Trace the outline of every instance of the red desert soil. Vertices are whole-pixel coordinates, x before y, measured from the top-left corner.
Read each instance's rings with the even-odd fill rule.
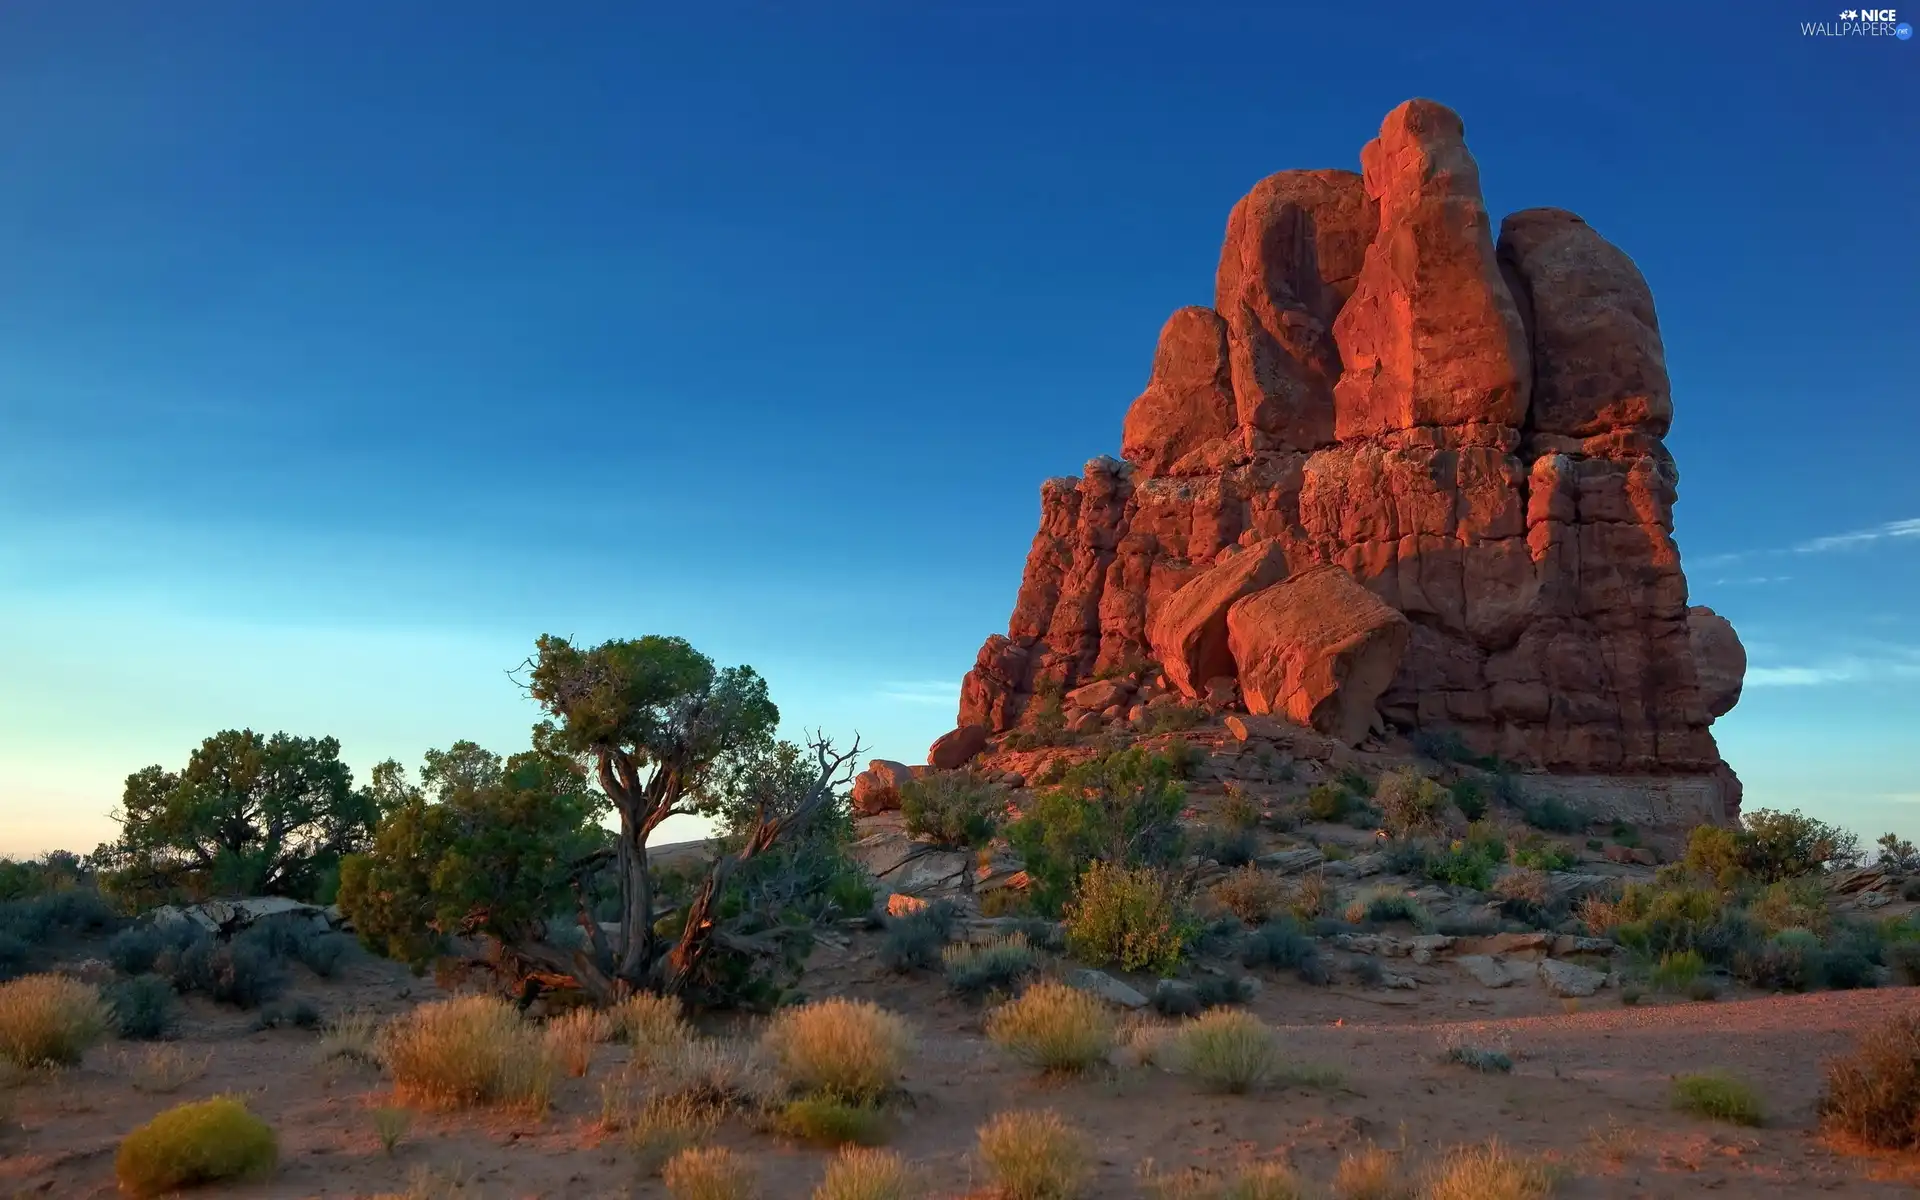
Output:
[[[999,1109],[1051,1105],[1088,1130],[1099,1148],[1094,1197],[1143,1195],[1136,1171],[1145,1159],[1166,1169],[1277,1157],[1324,1184],[1344,1151],[1375,1141],[1422,1165],[1451,1145],[1494,1139],[1559,1160],[1567,1169],[1561,1197],[1910,1195],[1887,1164],[1837,1154],[1819,1142],[1814,1110],[1826,1059],[1846,1049],[1857,1030],[1920,1002],[1915,988],[1620,1007],[1616,992],[1569,1013],[1531,989],[1496,993],[1508,1007],[1497,1015],[1442,979],[1389,1004],[1384,993],[1274,981],[1249,1007],[1279,1029],[1297,1062],[1338,1068],[1339,1086],[1278,1088],[1246,1097],[1215,1097],[1155,1068],[1130,1068],[1067,1083],[1044,1083],[1002,1057],[981,1035],[982,1010],[946,996],[936,980],[891,977],[874,964],[870,939],[857,936],[847,949],[821,948],[807,982],[808,994],[868,997],[912,1018],[922,1041],[904,1084],[910,1097],[889,1144],[927,1169],[930,1196],[960,1196],[981,1187],[968,1162],[974,1129]],[[597,1131],[601,1084],[622,1066],[625,1048],[602,1046],[587,1078],[562,1080],[544,1120],[501,1114],[418,1114],[394,1156],[384,1154],[366,1110],[390,1101],[385,1081],[373,1068],[318,1062],[315,1033],[251,1030],[251,1017],[194,1003],[177,1046],[212,1060],[205,1076],[164,1097],[134,1090],[128,1066],[145,1048],[113,1043],[92,1053],[82,1067],[13,1090],[15,1127],[0,1135],[0,1195],[78,1197],[114,1195],[112,1157],[120,1135],[170,1105],[223,1092],[239,1093],[281,1133],[282,1167],[270,1181],[210,1193],[236,1197],[368,1196],[403,1192],[421,1168],[464,1180],[463,1190],[437,1193],[491,1198],[664,1196],[659,1181],[638,1179],[623,1145]],[[1748,1130],[1676,1115],[1666,1101],[1674,1073],[1725,1068],[1755,1084],[1770,1108],[1766,1127]],[[330,1014],[358,1008],[388,1015],[441,993],[389,963],[363,959],[335,983],[310,982],[299,992]],[[768,1200],[798,1200],[812,1193],[829,1155],[780,1142],[730,1121],[718,1140],[753,1154]],[[1506,1050],[1515,1061],[1512,1074],[1478,1074],[1440,1060],[1451,1041]]]

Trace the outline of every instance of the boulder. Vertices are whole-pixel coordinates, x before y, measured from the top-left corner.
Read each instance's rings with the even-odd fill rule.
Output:
[[[1709,716],[1716,718],[1730,712],[1740,699],[1747,662],[1744,647],[1730,622],[1709,607],[1695,606],[1687,610],[1687,631],[1702,698]]]
[[[1130,406],[1123,426],[1122,455],[1149,475],[1166,474],[1181,460],[1216,445],[1231,453],[1229,439],[1235,428],[1234,403],[1227,347],[1227,325],[1215,311],[1200,306],[1178,309],[1162,328],[1148,387]]]
[[[1366,737],[1373,723],[1376,703],[1398,669],[1410,636],[1409,621],[1355,581],[1345,569],[1332,565],[1315,568],[1237,601],[1227,613],[1228,642],[1249,710],[1259,714],[1276,713],[1354,746]]]
[[[1080,968],[1067,973],[1063,980],[1070,986],[1090,993],[1112,1004],[1129,1009],[1137,1009],[1147,1006],[1147,997],[1127,984],[1101,971],[1089,968]]]
[[[1462,955],[1452,960],[1477,982],[1488,988],[1502,988],[1526,978],[1538,968],[1529,967],[1524,969],[1490,955]]]
[[[856,815],[869,816],[899,809],[901,804],[900,788],[915,778],[911,766],[891,760],[875,759],[869,762],[868,769],[855,776],[852,787],[851,805]]]
[[[1122,680],[1107,679],[1094,682],[1067,693],[1064,698],[1066,705],[1088,711],[1104,711],[1121,704],[1131,695],[1133,688]]]
[[[268,896],[232,899],[213,899],[186,906],[163,906],[150,911],[149,918],[154,925],[163,927],[181,924],[190,924],[209,934],[224,938],[229,937],[265,919],[280,918],[300,922],[316,932],[326,932],[344,925],[337,908],[317,906],[283,897]]]
[[[1189,699],[1202,697],[1207,680],[1235,675],[1235,661],[1228,647],[1227,614],[1236,602],[1288,578],[1288,568],[1284,545],[1275,539],[1250,547],[1226,561],[1196,575],[1163,603],[1149,630],[1149,642],[1170,683]]]
[[[1604,987],[1608,978],[1606,974],[1571,962],[1550,958],[1541,960],[1538,965],[1539,975],[1551,995],[1564,998],[1579,998],[1590,997]]]
[[[986,748],[989,732],[985,725],[977,724],[964,724],[935,740],[929,750],[928,765],[938,770],[956,770],[968,764]]]

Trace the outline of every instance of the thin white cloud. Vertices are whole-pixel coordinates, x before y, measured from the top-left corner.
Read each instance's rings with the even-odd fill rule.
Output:
[[[916,705],[953,705],[958,702],[959,692],[958,684],[953,681],[942,680],[938,681],[915,681],[883,683],[878,692],[878,698],[897,703]]]
[[[1777,575],[1773,576],[1726,577],[1714,579],[1708,582],[1708,586],[1758,586],[1786,582],[1790,581],[1794,577],[1786,575]]]
[[[1814,538],[1789,547],[1753,550],[1709,555],[1695,559],[1691,565],[1696,568],[1713,568],[1729,566],[1759,557],[1793,554],[1814,554],[1853,549],[1890,539],[1912,538],[1920,542],[1920,517],[1886,522],[1872,528]]]
[[[1806,665],[1749,667],[1743,679],[1747,687],[1808,687],[1920,679],[1920,647],[1884,644],[1871,647],[1872,655],[1851,654],[1832,657]]]

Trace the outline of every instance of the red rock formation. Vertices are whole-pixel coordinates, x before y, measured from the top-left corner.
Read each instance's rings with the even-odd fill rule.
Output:
[[[1250,712],[1282,714],[1293,722],[1354,745],[1364,740],[1375,720],[1377,700],[1395,676],[1409,641],[1411,623],[1339,566],[1323,564],[1234,602],[1227,616],[1229,643]]]
[[[1458,116],[1427,100],[1397,107],[1362,154],[1364,172],[1288,171],[1264,180],[1231,211],[1212,312],[1183,308],[1164,328],[1148,388],[1126,416],[1125,461],[1094,459],[1079,479],[1050,480],[1007,635],[989,638],[962,687],[961,722],[1015,728],[1037,687],[1080,685],[1102,670],[1161,660],[1171,677],[1202,668],[1149,629],[1172,622],[1170,599],[1230,548],[1262,543],[1294,573],[1336,563],[1412,623],[1406,651],[1380,709],[1399,728],[1452,728],[1474,749],[1564,772],[1717,774],[1731,783],[1708,728],[1727,690],[1717,682],[1703,694],[1671,519],[1678,474],[1662,444],[1672,406],[1651,294],[1633,262],[1571,213],[1541,208],[1508,216],[1496,242]]]
[[[1149,645],[1171,684],[1189,698],[1199,698],[1213,678],[1235,676],[1235,661],[1228,644],[1227,614],[1236,601],[1288,578],[1289,571],[1283,544],[1276,540],[1258,544],[1230,557],[1223,552],[1213,565],[1190,580],[1159,605],[1149,628]]]

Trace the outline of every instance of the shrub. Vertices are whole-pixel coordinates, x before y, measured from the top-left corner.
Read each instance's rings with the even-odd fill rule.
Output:
[[[621,1001],[608,1011],[613,1039],[634,1046],[636,1057],[641,1057],[659,1048],[683,1043],[691,1039],[691,1032],[681,1016],[681,1003],[678,998],[639,991]]]
[[[1056,915],[1069,899],[1088,864],[1098,861],[1115,866],[1159,865],[1173,862],[1182,851],[1178,818],[1185,802],[1185,789],[1177,779],[1183,767],[1168,758],[1137,747],[1086,761],[1067,770],[1058,785],[1039,792],[1025,814],[1007,828],[1007,839],[1023,861],[1031,881],[1029,892],[1037,912]]]
[[[106,990],[105,998],[112,1011],[116,1029],[120,1037],[130,1040],[155,1040],[165,1037],[172,1026],[175,1013],[175,999],[173,989],[165,980],[153,975],[142,975],[113,985]]]
[[[1857,865],[1860,855],[1857,835],[1795,811],[1789,812],[1762,809],[1743,814],[1740,843],[1742,868],[1757,881],[1769,883],[1827,870],[1841,869]]]
[[[1340,1200],[1414,1200],[1415,1188],[1403,1178],[1397,1156],[1376,1145],[1345,1153],[1337,1166],[1332,1183],[1334,1195]]]
[[[1243,942],[1241,961],[1248,968],[1265,967],[1305,970],[1318,965],[1318,950],[1316,942],[1291,920],[1282,920],[1268,923],[1251,932]]]
[[[976,995],[995,989],[1009,989],[1037,967],[1038,957],[1025,934],[1016,932],[987,943],[950,946],[943,951],[942,960],[949,987],[964,995]]]
[[[1316,870],[1290,881],[1284,902],[1287,911],[1298,921],[1310,921],[1327,913],[1333,901],[1334,890],[1321,871]]]
[[[160,973],[169,975],[176,990],[183,993],[200,991],[215,1001],[244,1009],[256,1008],[278,996],[285,986],[285,973],[280,964],[260,941],[216,943],[206,937],[196,937],[164,952],[155,967]]]
[[[115,1161],[116,1176],[123,1191],[139,1197],[157,1196],[193,1185],[259,1178],[271,1174],[277,1164],[278,1148],[274,1132],[233,1097],[218,1097],[169,1109],[127,1135],[120,1144]]]
[[[812,1200],[909,1200],[920,1193],[912,1171],[900,1156],[889,1152],[858,1148],[849,1148],[842,1151],[828,1166],[821,1183],[812,1195]]]
[[[1545,1163],[1507,1149],[1495,1140],[1484,1145],[1458,1148],[1450,1153],[1429,1179],[1425,1200],[1545,1200],[1554,1190],[1554,1175]]]
[[[757,1193],[755,1176],[748,1162],[734,1151],[721,1147],[696,1147],[683,1150],[665,1165],[661,1176],[669,1194],[675,1200],[748,1200]]]
[[[1007,1200],[1074,1200],[1082,1194],[1091,1171],[1091,1149],[1086,1137],[1051,1110],[1003,1112],[981,1127],[978,1133],[978,1156],[991,1180]]]
[[[1535,828],[1549,833],[1572,834],[1583,831],[1590,822],[1587,814],[1557,797],[1547,796],[1519,807],[1524,821]]]
[[[1711,881],[1722,890],[1728,890],[1738,885],[1743,877],[1741,836],[1737,830],[1720,826],[1700,825],[1691,832],[1682,864],[1689,873]]]
[[[112,1027],[113,1015],[97,988],[60,974],[29,975],[0,985],[0,1059],[22,1068],[76,1066],[89,1048],[101,1041]]]
[[[894,1087],[913,1043],[902,1019],[870,1003],[834,998],[780,1011],[762,1039],[779,1075],[792,1087],[857,1104],[876,1101]]]
[[[1316,820],[1328,823],[1338,823],[1346,819],[1354,805],[1354,797],[1337,782],[1327,781],[1316,785],[1309,791],[1306,802],[1309,814]]]
[[[1282,902],[1286,890],[1276,875],[1250,864],[1231,872],[1214,886],[1211,893],[1214,900],[1248,925],[1257,925],[1265,921]]]
[[[1886,962],[1898,981],[1909,986],[1920,985],[1920,941],[1901,941],[1887,946],[1884,951]]]
[[[1877,839],[1876,846],[1879,852],[1877,861],[1880,866],[1889,871],[1902,874],[1912,874],[1920,871],[1920,849],[1911,841],[1889,832]]]
[[[141,975],[151,971],[169,943],[159,932],[151,927],[136,927],[121,930],[110,939],[106,948],[106,958],[116,969],[128,975]]]
[[[1876,1149],[1903,1151],[1920,1148],[1920,1013],[1906,1012],[1864,1032],[1851,1053],[1828,1063],[1826,1083],[1817,1107],[1823,1122],[1829,1130]]]
[[[1429,860],[1425,868],[1427,876],[1434,881],[1483,892],[1493,887],[1493,872],[1498,860],[1491,860],[1477,849],[1457,841],[1449,850]]]
[[[510,1003],[492,996],[470,996],[424,1004],[395,1019],[382,1032],[378,1051],[402,1098],[436,1108],[452,1109],[507,1104],[544,1111],[551,1088],[552,1064],[539,1031],[523,1019]]]
[[[1683,993],[1706,971],[1706,963],[1697,951],[1686,950],[1664,954],[1650,973],[1648,982],[1654,990],[1662,992]]]
[[[317,1049],[317,1057],[323,1062],[345,1059],[376,1067],[380,1065],[379,1045],[382,1028],[379,1017],[367,1012],[347,1012],[328,1022],[322,1031]]]
[[[5,982],[27,972],[33,960],[33,949],[27,942],[13,933],[0,931],[0,982]]]
[[[1454,806],[1469,823],[1478,822],[1487,815],[1490,805],[1484,789],[1476,779],[1462,779],[1455,782],[1449,790]]]
[[[1789,929],[1781,931],[1756,948],[1740,952],[1735,958],[1733,969],[1735,976],[1755,987],[1772,990],[1799,992],[1818,988],[1825,979],[1826,953],[1817,935],[1803,929]]]
[[[829,1096],[820,1095],[802,1097],[788,1102],[775,1117],[773,1124],[777,1131],[793,1139],[831,1147],[874,1144],[882,1140],[883,1117],[879,1109],[872,1104],[852,1104]]]
[[[1804,929],[1823,935],[1831,924],[1825,888],[1815,879],[1802,878],[1793,880],[1783,880],[1769,885],[1748,904],[1749,911],[1767,933],[1772,934],[1788,929]]]
[[[1405,838],[1395,837],[1387,839],[1381,851],[1385,858],[1387,871],[1392,874],[1423,875],[1435,856],[1435,849],[1428,840],[1420,838]]]
[[[613,1033],[612,1022],[606,1014],[583,1006],[561,1014],[548,1021],[543,1032],[546,1051],[554,1063],[575,1078],[584,1077],[590,1069],[595,1045],[611,1040]]]
[[[1500,1050],[1461,1044],[1457,1044],[1448,1048],[1446,1058],[1448,1062],[1462,1065],[1481,1073],[1510,1073],[1513,1066],[1511,1056]]]
[[[1021,996],[999,1007],[990,1016],[985,1027],[988,1038],[1026,1064],[1049,1074],[1079,1072],[1104,1061],[1114,1046],[1115,1025],[1104,1001],[1089,993],[1055,981],[1043,981],[1027,989]]]
[[[1145,1181],[1148,1189],[1158,1200],[1304,1200],[1308,1193],[1291,1169],[1280,1163],[1248,1163],[1227,1174],[1192,1169],[1170,1177],[1150,1177]]]
[[[1758,1095],[1751,1085],[1720,1072],[1707,1072],[1677,1076],[1673,1083],[1671,1097],[1673,1106],[1680,1111],[1707,1118],[1747,1126],[1759,1126],[1764,1120],[1763,1107]]]
[[[204,1075],[211,1063],[212,1051],[194,1057],[178,1046],[156,1046],[148,1048],[138,1059],[130,1060],[124,1053],[121,1057],[136,1090],[156,1094],[170,1094]]]
[[[1186,891],[1166,872],[1144,867],[1125,867],[1094,861],[1083,874],[1064,919],[1069,951],[1093,967],[1117,963],[1125,970],[1169,974],[1177,966],[1193,929],[1186,911]]]
[[[260,1011],[252,1027],[256,1030],[265,1030],[288,1027],[304,1030],[318,1029],[322,1022],[322,1016],[318,1009],[311,1001],[302,998],[269,1005]]]
[[[1367,922],[1385,923],[1403,920],[1423,931],[1429,931],[1433,924],[1431,916],[1422,905],[1409,894],[1389,888],[1379,888],[1363,894],[1350,903],[1345,914],[1347,920],[1354,923]]]
[[[1279,1044],[1273,1031],[1250,1013],[1219,1008],[1205,1014],[1175,1033],[1170,1049],[1173,1063],[1184,1073],[1192,1075],[1208,1090],[1240,1095],[1270,1079],[1280,1064]]]
[[[901,973],[932,968],[940,964],[943,949],[951,935],[955,914],[953,906],[945,901],[937,901],[909,914],[884,918],[885,935],[880,952],[881,962],[889,969]]]
[[[1562,844],[1550,842],[1534,836],[1512,849],[1511,861],[1518,867],[1547,871],[1562,871],[1570,869],[1578,863],[1578,855]]]
[[[411,1114],[405,1109],[387,1106],[371,1108],[369,1117],[385,1153],[391,1156],[409,1131],[411,1124]]]
[[[353,948],[353,939],[335,932],[306,937],[297,943],[295,953],[300,962],[316,975],[325,979],[334,978]]]
[[[1537,869],[1523,867],[1508,871],[1495,880],[1489,892],[1500,900],[1502,912],[1517,919],[1537,922],[1546,914],[1549,891],[1549,881],[1545,873]]]
[[[1198,857],[1212,860],[1226,867],[1233,868],[1249,865],[1259,854],[1259,841],[1252,829],[1210,826],[1203,829],[1193,848]]]
[[[964,770],[932,773],[923,778],[910,780],[900,788],[901,809],[908,831],[936,844],[957,847],[978,847],[990,841],[1004,819],[1010,798],[1005,787]]]
[[[1381,811],[1384,827],[1398,837],[1435,828],[1447,795],[1435,781],[1411,768],[1401,768],[1384,773],[1374,793],[1374,802]]]
[[[635,1168],[643,1176],[655,1176],[678,1155],[710,1139],[719,1122],[720,1109],[689,1092],[651,1096],[626,1119],[626,1145],[634,1157]]]
[[[1261,825],[1264,815],[1261,804],[1256,800],[1239,784],[1229,781],[1223,785],[1225,794],[1218,810],[1219,819],[1230,829],[1255,830]]]

